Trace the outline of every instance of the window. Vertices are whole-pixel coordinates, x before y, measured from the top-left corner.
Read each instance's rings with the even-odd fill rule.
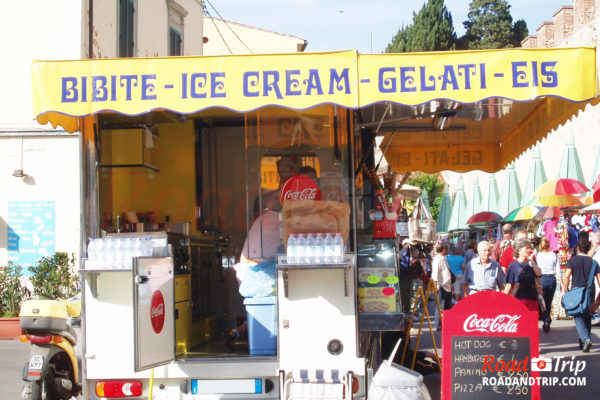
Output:
[[[167,0],[168,12],[169,39],[168,46],[168,52],[169,56],[176,56],[183,55],[182,47],[184,27],[184,19],[188,14],[185,9],[173,0]]]
[[[133,57],[134,53],[134,0],[119,0],[119,32],[118,53],[119,57]]]
[[[181,33],[173,28],[174,27],[169,27],[169,56],[177,56],[181,55]]]

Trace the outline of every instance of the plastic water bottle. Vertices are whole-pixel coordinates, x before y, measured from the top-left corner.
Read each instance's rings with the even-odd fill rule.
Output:
[[[152,239],[148,237],[149,238],[144,238],[144,242],[143,246],[144,250],[144,256],[151,257],[153,256],[153,244]]]
[[[324,239],[324,250],[323,261],[321,261],[325,264],[329,264],[334,263],[334,239],[330,233],[327,233]]]
[[[96,239],[95,251],[95,255],[96,255],[94,264],[96,268],[100,269],[104,268],[104,264],[106,263],[106,255],[104,249],[105,247],[104,240],[100,238]]]
[[[325,249],[324,248],[324,238],[322,234],[320,233],[319,232],[316,236],[315,242],[314,261],[315,264],[323,264],[324,262]]]
[[[333,240],[334,254],[334,263],[338,263],[339,264],[343,263],[344,257],[344,242],[340,232],[338,232]]]
[[[297,234],[296,251],[296,256],[295,254],[297,264],[305,264],[306,262],[306,237],[302,234]]]
[[[125,261],[123,255],[123,238],[117,238],[116,237],[114,246],[115,258],[115,267],[119,269],[121,269],[125,267]]]
[[[304,256],[305,260],[305,264],[314,264],[315,262],[315,239],[314,235],[309,233],[307,236],[305,250],[305,254]]]
[[[88,259],[86,268],[93,269],[96,267],[97,259],[97,255],[96,251],[97,245],[97,239],[91,238],[88,244],[87,253],[87,255]]]
[[[132,255],[133,257],[137,257],[142,256],[142,246],[141,239],[139,238],[134,238],[133,241],[133,248]]]
[[[104,267],[108,269],[114,269],[115,267],[116,259],[114,246],[114,242],[115,240],[111,238],[106,238],[102,241],[104,241],[104,252],[106,260],[105,263]]]
[[[297,239],[295,234],[290,234],[287,241],[287,248],[286,252],[287,258],[287,263],[290,264],[295,264],[297,263],[296,259],[297,251]]]

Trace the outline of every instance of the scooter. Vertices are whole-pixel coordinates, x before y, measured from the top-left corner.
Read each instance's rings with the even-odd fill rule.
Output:
[[[28,300],[21,305],[20,324],[22,330],[21,341],[25,343],[29,342],[31,346],[29,361],[25,363],[22,377],[25,382],[22,394],[22,400],[51,400],[70,399],[78,396],[81,392],[80,362],[81,358],[76,350],[77,340],[77,333],[80,329],[81,300],[79,295],[66,300]]]

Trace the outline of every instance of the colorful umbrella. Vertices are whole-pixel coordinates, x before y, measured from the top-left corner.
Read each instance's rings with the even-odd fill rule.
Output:
[[[569,206],[582,205],[581,200],[577,197],[572,195],[564,194],[562,195],[547,195],[538,197],[534,202],[533,205],[540,206],[553,206],[564,207]]]
[[[595,190],[593,194],[593,201],[596,202],[600,201],[600,188],[596,190]]]
[[[580,193],[584,193],[591,190],[582,183],[574,179],[562,178],[560,179],[552,180],[545,183],[540,186],[533,194],[534,197],[538,197],[556,195],[571,195]]]
[[[584,208],[583,211],[595,211],[600,210],[600,201],[597,202],[591,205]]]
[[[592,187],[592,191],[593,190],[595,191],[600,190],[600,174],[599,174],[595,182]]]
[[[549,206],[545,207],[542,207],[539,211],[535,216],[534,219],[552,219],[560,217],[562,214],[561,208],[556,206]]]
[[[502,219],[502,216],[494,212],[487,211],[483,211],[472,215],[466,222],[467,225],[482,224],[486,224],[496,222]]]
[[[516,209],[510,212],[504,219],[504,221],[508,222],[533,219],[538,212],[540,208],[535,206],[527,205],[528,206],[523,206]]]

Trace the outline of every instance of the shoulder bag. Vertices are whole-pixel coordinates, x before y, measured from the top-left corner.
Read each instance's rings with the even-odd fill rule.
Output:
[[[588,311],[592,301],[591,298],[591,292],[590,288],[592,287],[594,277],[597,273],[598,264],[594,259],[593,262],[588,279],[587,285],[583,287],[575,287],[565,293],[562,298],[561,303],[565,311],[566,315],[571,316],[581,315]]]

